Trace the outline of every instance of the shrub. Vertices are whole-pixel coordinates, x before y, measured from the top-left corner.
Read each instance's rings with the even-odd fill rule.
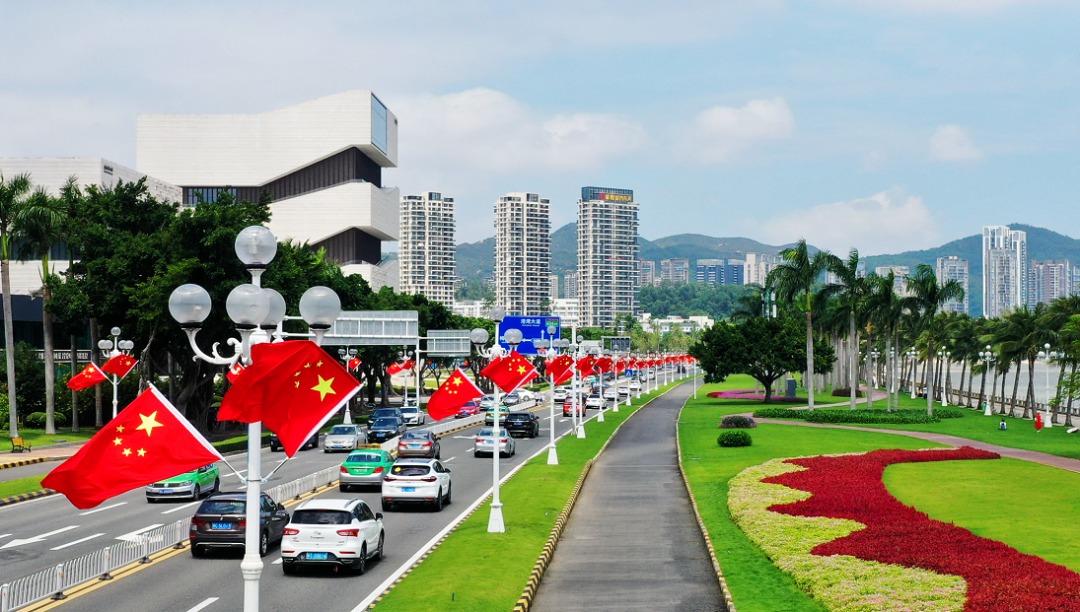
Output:
[[[938,423],[943,418],[959,418],[963,416],[962,411],[943,408],[935,411],[933,416],[929,416],[920,409],[902,409],[891,412],[875,410],[821,409],[815,411],[780,408],[763,408],[754,412],[753,416],[759,418],[799,419],[814,423],[845,424],[917,424]]]
[[[837,397],[841,397],[850,398],[850,388],[837,388],[833,390],[831,395]],[[856,389],[856,397],[860,398],[864,397],[864,393],[860,390]]]
[[[718,444],[722,447],[740,447],[749,446],[753,443],[751,437],[747,431],[726,431],[721,433],[717,440]]]
[[[739,415],[730,415],[723,418],[719,426],[721,428],[752,428],[756,427],[756,422],[751,418]]]
[[[42,412],[35,412],[28,415],[25,422],[26,427],[32,429],[45,429],[46,425],[47,417],[46,413]],[[68,423],[68,416],[59,412],[54,412],[54,424],[58,427],[66,426]]]

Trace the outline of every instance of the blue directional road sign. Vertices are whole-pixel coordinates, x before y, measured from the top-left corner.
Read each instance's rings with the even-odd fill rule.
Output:
[[[510,347],[502,336],[509,329],[519,329],[523,334],[523,340],[517,349],[520,354],[538,354],[539,350],[547,350],[550,338],[546,329],[550,324],[555,326],[556,330],[553,337],[556,339],[560,338],[561,326],[559,317],[525,316],[506,316],[498,327],[500,331],[499,344],[508,351]]]

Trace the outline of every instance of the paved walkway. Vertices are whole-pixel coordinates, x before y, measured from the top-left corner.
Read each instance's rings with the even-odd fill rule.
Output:
[[[724,608],[723,597],[679,470],[676,443],[678,412],[694,389],[686,383],[659,398],[624,424],[593,468],[585,484],[531,609],[537,612],[611,611],[686,612],[715,612]]]

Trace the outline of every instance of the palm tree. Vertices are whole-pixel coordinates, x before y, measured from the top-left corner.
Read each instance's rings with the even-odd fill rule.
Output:
[[[928,415],[933,415],[934,388],[933,390],[935,342],[937,332],[936,325],[937,315],[941,307],[950,299],[963,300],[964,291],[959,282],[952,279],[940,285],[932,267],[926,264],[920,264],[908,281],[908,288],[911,295],[905,300],[912,310],[919,312],[921,321],[925,327],[928,341],[927,360],[927,407]]]
[[[9,434],[12,439],[18,437],[16,390],[14,354],[14,338],[12,306],[10,283],[10,264],[12,241],[12,234],[16,217],[25,206],[31,190],[29,174],[18,175],[6,181],[0,172],[0,286],[4,315],[4,328],[9,406]]]
[[[820,276],[825,270],[831,255],[826,251],[819,251],[811,257],[805,239],[800,239],[794,248],[785,249],[779,254],[783,260],[767,277],[766,288],[775,290],[779,300],[790,302],[795,302],[800,299],[805,299],[807,365],[804,385],[808,393],[809,410],[814,410],[815,401],[814,394],[814,369],[812,309],[813,289]]]
[[[831,284],[822,292],[828,295],[836,295],[847,315],[849,344],[849,369],[848,376],[851,410],[855,410],[859,375],[858,365],[860,350],[858,319],[862,309],[862,303],[870,292],[870,288],[865,279],[859,276],[859,252],[852,248],[846,261],[833,256],[828,259],[828,268],[839,280],[841,284]]]
[[[866,304],[872,324],[876,324],[885,334],[886,375],[887,397],[887,411],[891,411],[894,407],[892,390],[895,385],[895,357],[893,353],[894,342],[903,312],[903,304],[901,299],[894,289],[895,283],[895,274],[891,270],[887,276],[870,275],[867,280],[870,289]]]
[[[1073,346],[1075,338],[1073,330],[1066,325],[1075,316],[1080,314],[1080,295],[1073,295],[1057,299],[1050,303],[1040,323],[1044,328],[1054,333],[1055,337],[1051,342],[1061,347],[1061,356],[1058,360],[1060,368],[1056,393],[1055,412],[1059,411],[1062,393],[1062,384],[1065,378],[1065,371],[1067,366],[1071,366],[1072,372],[1076,372],[1077,360]],[[1066,409],[1066,425],[1071,426],[1071,413]]]

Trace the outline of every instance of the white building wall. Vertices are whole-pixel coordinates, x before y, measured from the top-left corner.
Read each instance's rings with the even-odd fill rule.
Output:
[[[272,216],[268,226],[279,240],[292,239],[300,241],[317,242],[338,234],[346,227],[356,227],[384,241],[397,241],[399,228],[399,188],[380,188],[371,183],[363,182],[349,182],[274,202],[271,207]]]

